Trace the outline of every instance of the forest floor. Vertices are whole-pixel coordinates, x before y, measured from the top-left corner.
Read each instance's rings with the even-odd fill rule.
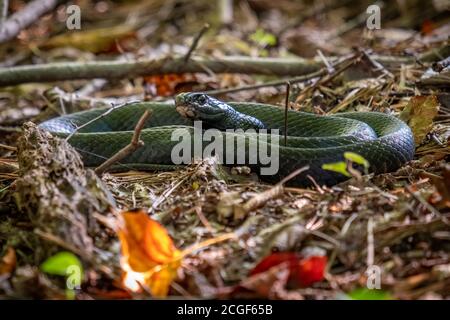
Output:
[[[0,258],[0,298],[136,298],[157,297],[311,299],[449,299],[450,295],[450,99],[449,22],[448,9],[411,0],[405,9],[393,3],[381,8],[381,29],[368,31],[366,25],[368,1],[356,5],[337,0],[308,6],[302,1],[235,1],[232,21],[214,1],[81,1],[82,29],[67,30],[64,4],[21,32],[16,40],[0,44],[0,74],[22,65],[109,60],[126,61],[182,56],[192,49],[191,58],[219,59],[224,56],[302,58],[313,70],[300,74],[271,75],[213,72],[154,73],[146,76],[78,79],[51,82],[21,81],[0,88]],[[75,151],[66,143],[45,134],[32,126],[60,114],[131,101],[171,101],[177,93],[186,91],[210,91],[221,100],[263,102],[285,107],[287,97],[289,108],[324,115],[350,111],[377,111],[397,115],[413,129],[416,146],[415,158],[397,171],[380,175],[352,173],[351,179],[332,187],[295,188],[263,183],[245,168],[226,169],[210,158],[175,171],[105,173],[98,179],[91,169],[83,168]],[[82,273],[80,281],[60,266],[78,265]],[[10,1],[11,10],[22,10],[23,1]],[[75,288],[65,287],[68,280],[74,281]],[[288,97],[285,83],[291,83]]]

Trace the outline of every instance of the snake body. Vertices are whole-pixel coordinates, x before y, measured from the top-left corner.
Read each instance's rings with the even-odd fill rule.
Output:
[[[146,102],[129,104],[105,114],[108,109],[100,108],[61,116],[42,123],[40,127],[63,138],[70,136],[69,143],[79,151],[86,166],[93,167],[97,166],[116,153],[130,142],[136,123],[146,109],[152,112],[141,133],[141,139],[146,144],[122,160],[119,166],[125,170],[132,168],[145,169],[169,168],[174,166],[171,156],[173,148],[180,142],[173,139],[173,131],[182,129],[187,134],[194,134],[193,120],[199,118],[209,126],[218,128],[223,139],[224,152],[228,153],[235,140],[239,138],[248,146],[252,141],[268,148],[277,143],[279,169],[275,174],[259,176],[264,180],[271,182],[277,182],[298,168],[308,165],[310,169],[291,180],[290,184],[296,186],[309,186],[312,182],[308,175],[318,184],[333,185],[348,178],[340,173],[323,169],[322,165],[345,160],[343,154],[348,151],[356,153],[368,160],[371,172],[380,173],[394,171],[413,158],[415,148],[412,132],[406,124],[394,116],[376,112],[355,112],[343,113],[333,116],[322,116],[290,110],[287,113],[287,144],[284,146],[284,131],[285,115],[283,110],[275,106],[257,103],[224,103],[203,94],[190,93],[177,96],[176,105],[166,103]],[[281,129],[279,143],[259,131],[263,129]],[[260,163],[249,163],[252,155],[247,150],[244,161],[258,173],[264,165]],[[257,132],[227,132],[232,128],[256,128]],[[202,150],[206,149],[210,141],[201,141]],[[242,152],[238,150],[233,157]]]

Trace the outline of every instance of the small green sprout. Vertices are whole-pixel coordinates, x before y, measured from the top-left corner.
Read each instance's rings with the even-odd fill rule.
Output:
[[[71,300],[75,298],[75,293],[74,289],[80,288],[84,274],[83,266],[81,262],[76,255],[70,252],[62,251],[50,257],[41,264],[40,268],[43,272],[54,275],[62,276],[66,276],[66,299]]]
[[[344,152],[344,157],[347,161],[334,162],[336,163],[323,164],[322,167],[323,169],[340,173],[348,177],[351,177],[352,175],[349,171],[349,163],[355,163],[364,167],[364,173],[368,175],[368,169],[370,165],[368,161],[365,158],[358,154],[353,152]]]

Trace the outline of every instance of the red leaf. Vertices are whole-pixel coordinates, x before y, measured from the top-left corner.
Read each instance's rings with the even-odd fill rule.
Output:
[[[282,263],[288,263],[290,273],[289,278],[289,282],[294,283],[299,286],[306,287],[311,285],[316,282],[323,280],[325,268],[327,263],[327,256],[311,256],[307,258],[303,258],[296,253],[290,252],[280,252],[269,255],[256,265],[254,269],[250,272],[250,276],[260,273],[265,272],[271,268]]]
[[[297,280],[300,285],[306,287],[311,285],[316,282],[323,281],[325,268],[327,263],[327,256],[311,256],[311,257],[304,259],[299,262],[298,269]]]
[[[0,276],[10,275],[14,270],[16,267],[16,254],[14,248],[10,247],[9,246],[4,255],[1,259],[0,262]]]
[[[436,28],[436,24],[433,22],[429,20],[425,20],[422,24],[421,29],[422,34],[427,35],[433,32]]]
[[[300,257],[296,253],[288,252],[278,252],[280,253],[275,253],[265,257],[262,261],[260,261],[250,273],[250,276],[260,273],[264,272],[275,266],[288,261],[290,272],[295,271],[299,261],[300,261]]]

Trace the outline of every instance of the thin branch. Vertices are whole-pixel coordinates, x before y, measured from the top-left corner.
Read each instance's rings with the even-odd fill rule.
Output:
[[[83,251],[70,243],[67,242],[63,239],[55,235],[37,228],[34,232],[36,234],[43,239],[54,243],[62,248],[75,253],[81,257],[82,257],[87,260],[91,260],[92,258],[89,253]]]
[[[288,122],[288,118],[289,100],[291,84],[288,81],[286,84],[286,91],[285,104],[284,123],[284,146],[287,146],[287,138]]]
[[[284,193],[284,184],[290,180],[303,172],[309,170],[309,166],[305,166],[294,171],[284,178],[279,182],[275,185],[269,189],[262,192],[254,196],[242,205],[238,205],[234,207],[234,217],[237,219],[245,217],[248,213],[256,209],[261,207],[270,200],[278,197]]]
[[[148,59],[129,61],[104,61],[82,62],[64,62],[34,65],[27,65],[4,68],[0,68],[0,86],[5,86],[36,82],[40,83],[44,82],[100,78],[109,79],[120,79],[133,78],[141,76],[169,74],[174,73],[205,73],[206,71],[216,73],[229,73],[256,74],[280,76],[299,76],[312,73],[322,68],[323,63],[314,59],[288,58],[262,58],[235,56],[216,58],[192,57],[186,63],[183,56],[179,57],[170,57],[152,60]],[[382,56],[372,55],[374,60],[389,66],[415,62],[415,58],[410,56],[397,57],[393,56]],[[450,55],[450,45],[445,45],[440,48],[431,50],[420,55],[419,59],[423,61],[432,61],[436,56],[437,52],[443,56]],[[333,62],[338,61],[340,57],[329,57],[328,61]],[[284,85],[287,80],[283,80],[280,85]]]
[[[80,130],[89,125],[97,121],[106,116],[110,113],[118,109],[137,102],[139,101],[131,101],[133,102],[128,102],[120,105],[114,106],[109,109],[105,110],[107,111],[103,113],[78,127],[65,138],[66,141],[70,140],[72,136]]]
[[[5,132],[16,133],[16,132],[21,133],[23,131],[20,127],[10,126],[4,126],[0,125],[0,132],[3,131]]]
[[[291,78],[282,80],[271,81],[259,84],[243,86],[236,87],[232,88],[206,91],[203,92],[209,95],[217,95],[221,94],[238,92],[242,91],[255,90],[262,88],[269,87],[276,87],[286,85],[287,81],[288,83],[293,84],[310,80],[324,75],[327,73],[326,69],[321,69],[312,73],[301,76]]]
[[[2,24],[0,31],[0,43],[3,43],[12,39],[18,35],[20,31],[26,28],[40,18],[41,16],[55,8],[57,5],[66,1],[56,0],[34,0],[28,4],[25,8],[15,13]]]
[[[149,59],[130,61],[104,61],[82,62],[63,62],[35,65],[26,65],[7,68],[0,68],[0,86],[4,86],[34,82],[42,82],[100,78],[111,79],[122,79],[143,76],[176,73],[204,73],[206,69],[216,73],[230,73],[259,74],[283,76],[297,76],[311,73],[318,70],[322,67],[322,63],[314,60],[286,58],[260,58],[235,56],[216,58],[191,57],[187,63],[182,57],[170,57],[159,59]]]
[[[226,25],[230,25],[233,21],[233,0],[219,0],[220,2],[219,12],[220,14],[222,24]]]
[[[3,24],[6,19],[7,19],[9,3],[9,0],[0,0],[0,31],[2,30]]]
[[[281,185],[283,185],[301,173],[306,171],[309,170],[310,167],[308,165],[294,171],[287,176],[282,179],[278,184]]]
[[[334,72],[330,74],[327,74],[322,78],[317,81],[312,85],[304,89],[298,97],[296,101],[297,105],[306,99],[309,94],[319,87],[324,85],[332,80],[344,71],[358,62],[359,62],[362,56],[361,52],[350,57],[339,64],[338,68],[336,68]]]
[[[200,31],[195,37],[187,53],[184,58],[184,62],[188,62],[192,54],[197,47],[200,40],[208,29],[210,28],[210,25],[207,23],[206,22]]]
[[[324,55],[320,49],[318,49],[317,52],[318,56],[319,56],[326,66],[329,74],[334,72],[334,67],[332,65]]]
[[[100,176],[110,167],[114,164],[122,160],[122,159],[136,151],[140,147],[144,146],[144,142],[140,139],[140,135],[145,123],[150,115],[150,113],[147,109],[136,124],[131,142],[126,146],[120,150],[114,155],[99,166],[95,169],[95,173]]]
[[[367,267],[369,267],[373,266],[374,262],[375,249],[374,240],[374,236],[373,231],[374,225],[372,217],[370,217],[367,224]]]
[[[393,74],[389,71],[379,62],[373,59],[373,58],[366,50],[362,50],[362,53],[367,60],[376,68],[376,71],[380,71],[387,76],[392,79],[395,78]]]
[[[10,151],[17,152],[17,148],[15,147],[3,144],[0,143],[0,148],[2,148]]]
[[[435,215],[436,217],[441,219],[445,224],[449,225],[450,221],[437,210],[434,206],[429,203],[421,196],[416,192],[409,185],[405,187],[405,190],[409,193],[424,207],[431,213]]]

